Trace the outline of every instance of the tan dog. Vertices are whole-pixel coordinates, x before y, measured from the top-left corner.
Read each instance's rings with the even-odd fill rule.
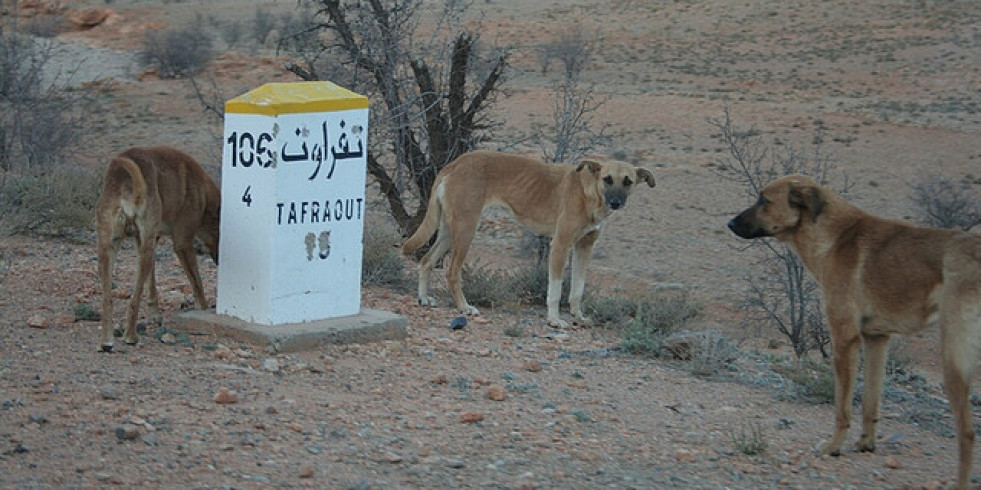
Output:
[[[121,242],[127,235],[136,238],[139,259],[136,284],[129,304],[124,340],[130,345],[138,342],[136,323],[144,283],[149,277],[149,295],[148,304],[152,321],[160,324],[162,320],[158,305],[154,260],[156,244],[161,235],[171,236],[175,251],[190,281],[196,306],[203,309],[208,307],[201,283],[193,242],[194,237],[200,238],[217,264],[219,232],[220,191],[212,179],[192,157],[175,149],[165,147],[130,148],[113,159],[106,170],[102,193],[96,207],[97,245],[100,278],[102,289],[102,313],[100,347],[102,351],[111,351],[113,347],[112,293],[111,288],[114,262]]]
[[[836,421],[833,437],[822,449],[825,454],[838,455],[850,424],[852,396],[859,346],[865,343],[867,359],[862,411],[863,430],[855,450],[874,451],[887,345],[890,334],[911,334],[938,322],[941,328],[944,384],[955,418],[959,449],[958,487],[966,488],[970,480],[974,434],[970,404],[970,387],[981,345],[981,236],[960,231],[918,227],[869,215],[807,176],[787,176],[766,185],[757,203],[730,221],[729,228],[741,238],[774,237],[792,247],[822,286],[834,352]]]
[[[585,321],[581,308],[587,266],[594,246],[607,219],[613,211],[622,208],[635,185],[641,181],[655,187],[654,176],[650,171],[617,161],[599,162],[585,159],[576,166],[565,164],[548,164],[529,158],[488,151],[476,151],[461,156],[441,170],[435,180],[426,214],[420,227],[401,247],[406,254],[420,247],[438,230],[436,242],[420,262],[418,297],[420,305],[435,305],[435,300],[427,295],[432,269],[451,248],[454,252],[447,272],[448,283],[458,309],[465,314],[478,315],[479,311],[468,303],[461,288],[461,270],[484,208],[492,204],[504,206],[521,222],[537,234],[552,237],[549,261],[549,280],[547,294],[548,323],[557,327],[569,326],[559,316],[559,302],[564,270],[570,250],[574,250],[569,301],[572,315],[580,321]]]

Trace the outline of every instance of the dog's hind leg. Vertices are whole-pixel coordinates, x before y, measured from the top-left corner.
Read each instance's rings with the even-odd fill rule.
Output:
[[[112,283],[114,266],[121,239],[113,236],[113,231],[109,224],[99,224],[100,232],[97,237],[98,259],[98,265],[102,291],[102,310],[100,328],[100,351],[111,352],[114,346],[113,303]]]
[[[157,325],[162,325],[162,315],[159,306],[159,297],[156,283],[155,270],[155,264],[149,268],[148,282],[144,289],[148,289],[147,296],[148,317],[149,321]],[[154,247],[154,260],[155,262],[156,241]]]
[[[145,286],[149,275],[153,273],[154,263],[154,255],[156,243],[156,237],[145,236],[141,236],[138,240],[138,258],[137,277],[133,293],[128,308],[124,337],[124,341],[128,344],[134,344],[138,343],[138,336],[136,328],[139,308],[143,292]],[[138,233],[141,235],[144,233],[141,229]]]
[[[449,232],[446,226],[441,223],[438,230],[437,237],[431,248],[423,257],[420,261],[419,268],[419,274],[417,294],[418,302],[421,306],[436,306],[436,298],[429,296],[429,287],[433,270],[436,265],[450,250]]]
[[[862,402],[862,433],[855,446],[856,450],[860,451],[871,452],[875,450],[876,431],[880,407],[886,359],[886,352],[889,339],[889,335],[870,335],[862,334],[867,356],[865,371],[865,378]]]
[[[577,242],[573,252],[571,280],[571,284],[569,296],[570,312],[575,319],[583,324],[588,324],[589,320],[585,316],[582,311],[582,299],[585,287],[585,281],[588,265],[591,259],[593,248],[600,235],[600,231],[594,231],[587,234]]]
[[[972,418],[970,390],[976,364],[979,358],[977,345],[981,329],[981,302],[975,298],[973,304],[967,305],[961,303],[966,297],[947,299],[941,309],[944,386],[954,415],[959,452],[957,488],[967,488],[970,482],[975,434]],[[976,297],[978,289],[973,291]]]
[[[477,209],[475,214],[469,210],[444,210],[445,215],[451,212],[457,215],[455,221],[449,220],[453,227],[451,235],[452,249],[450,264],[447,271],[447,283],[459,312],[469,315],[479,315],[479,310],[468,303],[462,289],[462,269],[470,246],[475,234],[481,210]],[[442,235],[442,228],[440,234]]]

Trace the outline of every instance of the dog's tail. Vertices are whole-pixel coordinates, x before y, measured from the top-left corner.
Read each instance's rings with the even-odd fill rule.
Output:
[[[442,211],[442,202],[439,195],[440,186],[442,179],[438,177],[432,189],[425,215],[422,222],[413,235],[406,240],[401,248],[402,252],[406,254],[411,252],[419,248],[430,239],[437,230],[440,222]]]
[[[147,185],[139,166],[131,159],[124,156],[116,156],[110,163],[105,176],[106,189],[112,189],[117,193],[119,209],[128,221],[145,211],[147,198]]]

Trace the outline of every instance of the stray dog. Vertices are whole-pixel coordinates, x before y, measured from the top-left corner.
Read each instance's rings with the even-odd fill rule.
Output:
[[[608,217],[623,206],[635,185],[642,181],[654,188],[656,180],[650,171],[617,161],[599,162],[585,159],[575,166],[566,164],[547,164],[530,158],[488,151],[475,151],[461,156],[441,170],[435,179],[425,217],[417,230],[402,246],[402,252],[408,253],[420,247],[438,230],[437,240],[420,262],[418,300],[421,305],[435,305],[435,300],[427,295],[432,269],[447,252],[454,251],[447,273],[448,284],[460,313],[478,315],[479,311],[468,303],[461,288],[461,270],[484,208],[492,204],[504,206],[522,223],[537,234],[551,237],[547,299],[548,323],[563,328],[569,325],[559,318],[559,304],[564,270],[570,250],[574,250],[569,298],[571,313],[577,320],[585,322],[581,307],[587,266],[594,246]]]
[[[834,352],[835,396],[835,428],[832,439],[822,448],[823,454],[838,455],[850,424],[852,396],[859,348],[864,342],[867,355],[862,410],[863,431],[854,448],[859,451],[874,451],[888,339],[891,334],[911,334],[939,322],[942,338],[944,386],[954,413],[959,450],[958,488],[966,488],[970,480],[974,436],[970,403],[970,387],[981,345],[981,236],[961,231],[914,226],[869,215],[808,177],[796,175],[781,178],[764,187],[757,203],[731,220],[727,226],[741,238],[774,237],[794,249],[822,287]]]
[[[162,235],[170,235],[177,256],[189,279],[197,307],[203,309],[208,307],[199,275],[193,240],[196,236],[208,250],[213,260],[217,263],[219,232],[220,190],[200,164],[187,154],[168,147],[130,148],[112,159],[105,173],[103,189],[96,208],[97,246],[99,270],[102,290],[102,314],[100,330],[100,350],[108,352],[113,350],[112,292],[111,287],[114,263],[120,244],[125,237],[132,236],[137,241],[139,259],[136,284],[129,304],[124,340],[128,344],[138,343],[136,325],[139,307],[145,281],[149,278],[148,305],[152,321],[161,325],[162,318],[158,305],[158,294],[156,286],[154,256],[158,238]]]

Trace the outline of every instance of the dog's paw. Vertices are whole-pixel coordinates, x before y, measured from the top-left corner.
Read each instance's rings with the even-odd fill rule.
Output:
[[[588,327],[593,325],[592,320],[588,317],[580,315],[573,317],[573,323],[578,326],[584,327]]]
[[[833,442],[829,442],[824,444],[820,447],[819,452],[822,455],[833,456],[835,457],[840,456],[840,445],[834,444]]]
[[[874,452],[876,447],[875,441],[873,437],[862,435],[859,439],[855,444],[853,448],[855,452]]]
[[[114,346],[111,342],[107,344],[101,344],[99,347],[99,352],[102,352],[109,353],[113,352]]]
[[[436,307],[436,300],[434,297],[426,296],[424,297],[418,297],[417,299],[419,306],[423,306]]]
[[[461,308],[461,312],[467,315],[472,316],[479,316],[480,314],[479,310],[471,305],[467,304],[464,308]]]
[[[563,320],[559,318],[549,318],[548,321],[549,326],[560,329],[569,329],[569,324]]]

